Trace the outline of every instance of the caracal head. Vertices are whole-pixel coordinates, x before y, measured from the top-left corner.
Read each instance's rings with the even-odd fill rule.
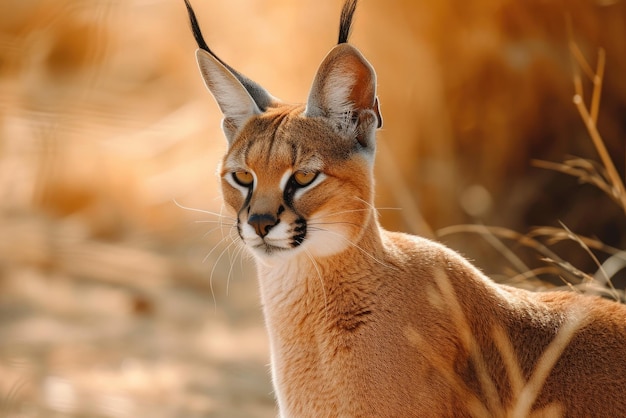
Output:
[[[238,235],[259,261],[268,263],[278,260],[289,260],[301,253],[309,257],[328,257],[356,244],[373,214],[372,207],[373,187],[372,172],[375,149],[375,132],[382,124],[376,92],[376,76],[372,67],[357,49],[346,43],[352,16],[342,19],[339,42],[322,61],[312,84],[306,104],[299,105],[285,104],[223,62],[206,46],[192,11],[189,7],[192,27],[200,48],[196,52],[197,62],[205,84],[214,97],[224,116],[222,126],[229,145],[220,169],[222,191],[226,206],[236,215]]]

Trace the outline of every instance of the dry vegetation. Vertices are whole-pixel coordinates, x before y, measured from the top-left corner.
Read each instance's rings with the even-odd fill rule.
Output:
[[[596,294],[625,303],[624,281],[618,275],[626,265],[626,251],[604,244],[599,238],[591,238],[578,235],[568,228],[562,221],[558,227],[534,227],[527,236],[502,227],[489,227],[478,225],[460,225],[447,227],[437,231],[440,238],[451,234],[473,232],[484,235],[487,241],[504,256],[503,258],[518,273],[506,281],[518,285],[538,290],[546,287],[546,283],[542,283],[540,277],[559,278],[562,282],[563,287],[589,294]],[[597,126],[605,65],[605,50],[599,49],[596,70],[592,69],[576,43],[570,38],[570,51],[575,64],[573,77],[574,89],[573,103],[576,107],[599,157],[599,163],[592,159],[569,157],[562,163],[539,160],[534,161],[535,166],[552,170],[566,174],[578,179],[581,184],[591,184],[601,191],[626,214],[626,189],[621,176],[618,172]],[[595,274],[588,274],[580,267],[568,260],[573,258],[572,253],[565,251],[565,258],[548,248],[562,242],[569,242],[580,248],[595,267]],[[533,250],[545,265],[535,268],[530,268],[501,240],[508,240]],[[585,102],[581,71],[587,76],[593,88],[589,105]],[[602,254],[603,263],[597,253]]]
[[[220,117],[195,68],[193,44],[182,3],[169,0],[4,0],[0,6],[0,387],[0,417],[272,417],[274,412],[267,367],[267,349],[252,270],[223,249],[211,251],[223,235],[209,222],[213,217],[181,206],[219,212],[220,204],[214,171],[225,144],[218,127]],[[610,275],[621,298],[625,282],[620,277],[626,228],[623,187],[626,98],[626,2],[618,0],[428,2],[401,0],[393,2],[362,2],[352,39],[377,68],[385,128],[381,131],[378,173],[379,207],[401,207],[400,211],[381,211],[386,226],[426,234],[454,224],[500,225],[484,248],[475,234],[456,234],[445,237],[490,273],[537,285],[529,276],[564,278],[576,284]],[[273,0],[216,2],[194,1],[210,44],[223,58],[285,100],[303,101],[319,61],[334,42],[340,0],[329,2]],[[575,91],[586,105],[594,124],[585,124],[572,100]],[[532,166],[531,160],[562,161],[565,155],[577,155],[551,167],[573,176]],[[605,50],[598,101],[597,48]],[[609,168],[605,155],[595,153],[599,138],[616,168]],[[580,68],[580,82],[572,83],[573,68]],[[584,65],[581,56],[591,62],[591,81]],[[525,236],[536,224],[547,226]],[[573,61],[569,41],[577,45]],[[568,39],[567,15],[573,28]]]

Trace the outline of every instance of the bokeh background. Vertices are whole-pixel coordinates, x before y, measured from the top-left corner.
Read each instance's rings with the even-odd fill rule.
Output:
[[[182,0],[2,0],[0,7],[0,417],[275,417],[269,376],[267,340],[264,333],[253,266],[228,240],[229,230],[218,225],[221,203],[214,170],[225,149],[218,109],[202,83],[194,62],[194,45]],[[572,39],[593,66],[600,47],[607,51],[599,129],[620,173],[624,173],[626,126],[626,1],[589,0],[363,1],[358,8],[352,41],[376,67],[384,126],[379,135],[377,186],[381,220],[386,227],[431,236],[451,224],[496,225],[525,234],[538,225],[558,226],[560,221],[577,234],[594,237],[611,246],[624,249],[624,211],[595,187],[580,184],[576,178],[534,166],[532,160],[562,161],[569,154],[597,161],[597,154],[573,104],[572,61],[568,44]],[[208,42],[223,59],[285,101],[304,101],[319,62],[335,42],[341,1],[235,0],[227,1],[194,0],[194,5]],[[478,234],[468,232],[439,236],[496,278],[513,274],[501,252]],[[559,246],[571,262],[593,273],[594,266],[586,253]],[[511,251],[533,260],[520,245],[513,244]]]

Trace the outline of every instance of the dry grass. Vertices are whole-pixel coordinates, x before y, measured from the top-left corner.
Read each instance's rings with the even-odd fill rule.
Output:
[[[616,289],[611,276],[620,272],[626,265],[626,252],[605,244],[600,239],[581,236],[575,233],[563,223],[559,221],[560,227],[535,227],[526,236],[505,228],[465,225],[444,228],[437,233],[442,237],[451,234],[472,232],[482,234],[504,257],[517,271],[517,275],[508,282],[528,287],[528,278],[537,280],[539,275],[556,275],[562,279],[565,287],[586,293],[602,295],[626,303],[625,289]],[[626,189],[597,127],[606,58],[604,50],[600,48],[595,71],[591,67],[574,41],[570,39],[570,51],[575,64],[573,77],[575,93],[573,101],[588,132],[599,158],[600,162],[585,158],[568,158],[562,164],[538,160],[533,161],[535,166],[560,172],[574,177],[581,183],[591,184],[606,194],[622,211],[626,213]],[[580,247],[592,262],[596,269],[595,273],[587,273],[569,261],[567,255],[561,256],[549,248],[564,241],[568,241]],[[502,243],[501,239],[509,240],[533,250],[547,266],[547,268],[531,269],[507,246]],[[592,93],[589,105],[584,100],[582,72],[592,84]],[[601,262],[596,252],[603,254],[606,261]],[[611,271],[607,271],[605,265],[609,266]]]

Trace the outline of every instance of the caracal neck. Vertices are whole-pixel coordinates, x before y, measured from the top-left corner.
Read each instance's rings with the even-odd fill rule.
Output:
[[[290,257],[277,257],[263,258],[257,257],[257,266],[262,302],[268,314],[276,305],[283,304],[289,301],[307,300],[311,301],[318,298],[323,302],[328,292],[342,283],[367,280],[372,270],[386,265],[386,251],[382,234],[384,233],[375,216],[371,216],[360,235],[354,242],[350,242],[341,252],[325,257],[314,257],[305,249]]]

